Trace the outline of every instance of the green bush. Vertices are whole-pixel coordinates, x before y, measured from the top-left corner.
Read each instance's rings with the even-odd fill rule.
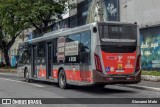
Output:
[[[160,71],[142,71],[142,75],[151,75],[156,76],[160,76]]]

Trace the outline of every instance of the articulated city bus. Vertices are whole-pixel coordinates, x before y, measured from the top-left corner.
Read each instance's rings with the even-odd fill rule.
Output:
[[[19,45],[18,72],[20,77],[25,77],[26,81],[35,80],[54,82],[59,84],[60,88],[65,88],[69,85],[75,85],[84,86],[91,85],[101,87],[103,87],[108,84],[130,84],[137,83],[141,81],[140,56],[140,38],[138,25],[136,24],[117,22],[96,22],[93,23],[74,28],[56,31],[44,34],[42,37],[35,38],[28,41],[24,43]]]

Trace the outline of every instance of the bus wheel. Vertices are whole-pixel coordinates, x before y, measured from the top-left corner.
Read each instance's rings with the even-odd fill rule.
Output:
[[[29,73],[27,69],[25,71],[25,80],[26,82],[30,82],[29,75]]]
[[[64,70],[62,70],[64,69],[60,70],[58,78],[59,87],[63,89],[66,89],[67,88],[66,77]]]

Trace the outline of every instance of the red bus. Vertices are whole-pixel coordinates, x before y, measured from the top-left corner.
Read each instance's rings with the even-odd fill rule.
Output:
[[[69,29],[55,31],[45,34],[41,37],[35,38],[28,41],[22,44],[20,44],[18,54],[18,73],[20,77],[25,77],[26,81],[35,80],[54,82],[59,84],[60,88],[65,88],[70,85],[80,85],[78,86],[95,85],[101,87],[103,87],[108,84],[131,84],[141,82],[140,50],[140,38],[138,25],[136,24],[117,22],[97,22],[78,27]]]

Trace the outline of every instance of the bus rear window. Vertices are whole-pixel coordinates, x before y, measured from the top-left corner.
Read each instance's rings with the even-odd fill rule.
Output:
[[[103,25],[105,26],[100,26],[100,33],[101,39],[104,39],[102,40],[107,39],[121,39],[136,40],[137,38],[137,27],[135,26],[130,26],[124,25],[126,26],[122,25]]]

